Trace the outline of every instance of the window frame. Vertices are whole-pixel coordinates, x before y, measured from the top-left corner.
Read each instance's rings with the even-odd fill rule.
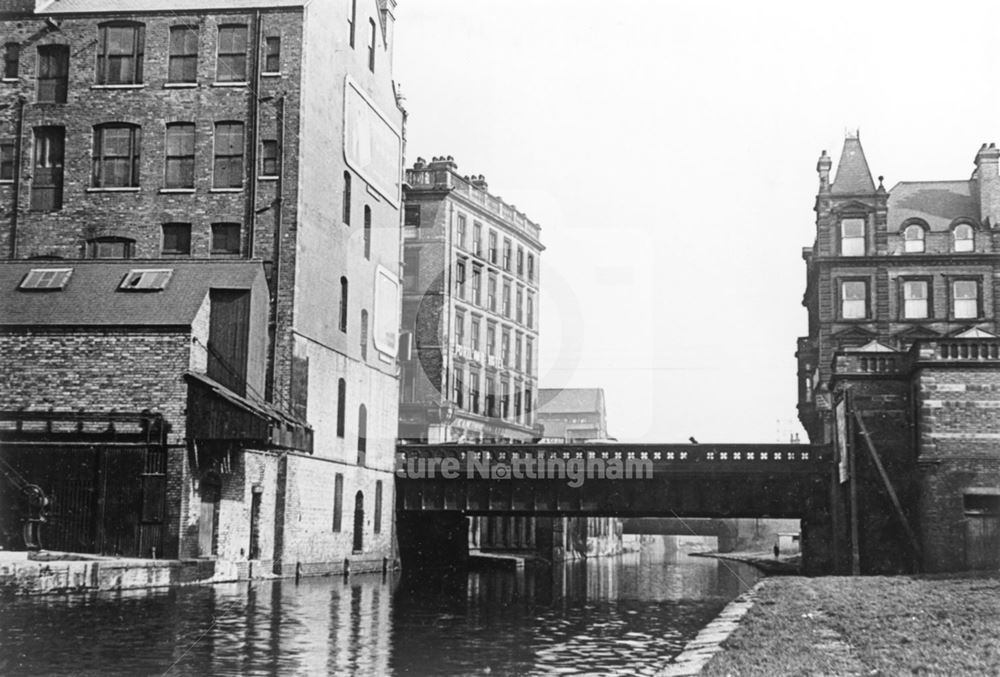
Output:
[[[978,320],[984,318],[984,300],[983,295],[984,289],[983,278],[976,276],[960,275],[962,276],[949,276],[947,286],[949,298],[949,319],[954,320]],[[956,303],[959,300],[956,294],[955,285],[964,282],[970,282],[974,284],[976,293],[975,297],[976,309],[974,316],[958,315]]]
[[[339,314],[338,326],[341,333],[347,333],[348,329],[348,316],[349,294],[349,282],[347,276],[340,276],[340,283]]]
[[[976,230],[973,224],[966,222],[960,222],[953,225],[951,229],[951,251],[954,253],[968,253],[975,252],[975,234]],[[957,235],[960,228],[968,228],[970,237],[966,239],[959,240]],[[969,242],[968,248],[959,249],[958,242]]]
[[[259,178],[268,179],[278,178],[280,171],[279,152],[277,139],[261,139],[261,162]]]
[[[161,224],[161,240],[160,253],[162,257],[183,256],[190,256],[191,252],[191,238],[192,224],[188,222],[165,222]],[[178,232],[186,231],[186,239],[187,245],[186,249],[167,250],[167,237],[168,229]]]
[[[245,184],[246,128],[245,122],[238,120],[223,120],[214,122],[213,134],[212,191],[234,191],[243,190]],[[219,152],[223,150],[233,151],[233,148],[220,148],[220,139],[228,137],[227,145],[231,145],[232,130],[220,131],[224,128],[236,128],[240,129],[239,142],[236,147],[238,154],[231,152]],[[238,166],[239,185],[233,185],[233,166]],[[224,185],[220,185],[219,177],[223,170],[230,181]],[[235,164],[238,157],[238,165]]]
[[[248,60],[247,56],[250,45],[248,25],[239,23],[226,23],[218,25],[216,33],[216,59],[215,82],[230,85],[248,84]],[[223,52],[223,31],[233,31],[234,39],[242,30],[243,49],[242,53],[238,52],[234,46],[231,51]],[[228,65],[234,60],[238,63],[242,57],[242,72],[238,73]],[[241,78],[233,77],[223,77],[223,64],[227,64],[227,70],[242,76]]]
[[[18,164],[16,156],[16,142],[12,139],[0,140],[0,183],[13,183]]]
[[[200,33],[198,25],[178,24],[169,27],[168,38],[168,59],[166,85],[192,85],[197,83],[198,75],[198,64]],[[181,47],[186,50],[188,46],[186,37],[194,36],[194,52],[175,51],[174,35],[183,35]],[[180,64],[181,77],[175,77],[175,67]],[[187,70],[193,71],[189,76]]]
[[[907,254],[926,253],[926,241],[927,227],[924,223],[917,221],[911,221],[904,225],[901,232],[903,239],[903,252]],[[911,249],[910,243],[919,243],[919,249]],[[910,237],[910,233],[919,233],[919,238],[914,238]]]
[[[140,187],[141,161],[142,129],[138,124],[114,121],[93,125],[93,143],[91,187],[97,189],[135,189]],[[108,132],[128,131],[128,155],[113,155],[108,152],[109,138]],[[116,176],[112,183],[107,179],[109,163],[121,162],[122,158],[127,158],[127,175],[124,183],[119,183]]]
[[[126,21],[116,20],[98,23],[97,60],[95,83],[100,87],[131,87],[143,85],[144,81],[143,64],[144,58],[145,24],[135,21]],[[127,56],[123,54],[111,54],[108,47],[108,30],[129,28],[133,31],[131,52]],[[130,79],[121,81],[109,81],[109,66],[115,57],[133,58]]]
[[[86,241],[86,253],[88,259],[101,260],[125,260],[132,259],[135,253],[135,240],[131,238],[116,236],[100,236],[91,238]],[[102,246],[109,246],[112,245],[121,245],[121,255],[110,255],[102,254]]]
[[[19,79],[19,68],[21,47],[20,43],[13,41],[4,42],[4,68],[1,80],[8,81],[15,81]]]
[[[861,321],[866,321],[870,319],[871,304],[870,293],[871,288],[870,283],[870,279],[866,277],[843,277],[838,279],[838,302],[837,306],[838,320],[850,322]],[[857,301],[857,299],[846,299],[846,284],[862,284],[864,291],[864,305],[863,316],[859,317],[848,317],[845,312],[845,303],[852,301]]]
[[[374,74],[375,70],[376,44],[377,44],[377,30],[374,18],[369,18],[370,30],[370,40],[368,48],[368,69]]]
[[[193,190],[195,186],[195,173],[196,139],[197,131],[195,122],[175,121],[166,124],[164,132],[164,188],[168,190]],[[181,153],[171,153],[171,130],[181,130],[181,128],[189,132],[190,140],[190,147],[189,152]],[[178,164],[180,168],[178,173],[182,175],[180,182],[171,182],[171,162]],[[186,167],[188,167],[189,176],[183,176]],[[186,183],[183,179],[187,179]]]
[[[36,74],[35,99],[37,103],[58,104],[67,104],[68,90],[68,77],[70,65],[70,46],[62,43],[52,43],[38,46],[36,52],[37,59]],[[62,70],[61,74],[54,75],[50,73],[43,75],[43,70],[48,70],[53,63],[60,67],[55,70]],[[43,90],[47,96],[51,92],[51,98],[43,98]],[[43,83],[55,83],[50,86],[43,87]]]
[[[933,319],[933,278],[926,276],[907,276],[899,278],[899,311],[898,316],[900,321],[925,321]],[[907,313],[907,307],[906,288],[908,283],[924,283],[926,295],[923,300],[925,304],[925,314],[923,317],[909,316]]]
[[[865,256],[867,253],[867,243],[868,225],[867,218],[862,215],[845,215],[840,218],[838,222],[838,252],[840,256]],[[845,226],[854,221],[860,222],[861,228],[861,235],[848,238],[845,234]],[[861,245],[861,253],[847,253],[846,240],[859,241]]]
[[[263,66],[260,74],[273,76],[281,74],[281,37],[277,35],[271,35],[264,38],[263,43],[264,55],[262,61]],[[276,45],[275,49],[271,48]]]
[[[239,257],[242,252],[243,243],[242,230],[242,224],[235,222],[227,222],[221,221],[210,223],[210,230],[211,237],[210,246],[210,255],[214,257]],[[223,248],[216,245],[220,240],[219,236],[224,228],[226,231],[224,240],[228,243],[232,241],[232,233],[236,233],[236,244],[235,248]]]

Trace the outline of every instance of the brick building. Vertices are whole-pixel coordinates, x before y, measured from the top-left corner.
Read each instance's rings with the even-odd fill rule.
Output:
[[[104,0],[5,2],[2,11],[4,66],[0,87],[0,254],[5,258],[0,318],[27,296],[38,309],[75,296],[95,319],[76,314],[72,331],[54,319],[44,327],[4,321],[5,364],[21,365],[7,372],[0,410],[100,415],[124,409],[163,418],[172,479],[186,490],[167,497],[166,556],[260,561],[266,570],[311,572],[378,567],[393,555],[392,474],[398,407],[396,340],[399,323],[400,223],[403,115],[392,84],[393,0],[185,0],[170,2],[111,2]],[[170,329],[170,351],[159,328],[155,350],[136,325],[141,307],[96,319],[98,307],[136,297],[166,308],[180,287],[200,290],[207,307]],[[61,379],[41,379],[27,365],[39,352],[38,341],[52,341],[87,358],[57,365]],[[196,337],[204,346],[239,345],[226,370],[213,369],[213,351],[198,363]],[[163,396],[135,397],[141,370],[123,367],[142,357],[141,379],[155,373]],[[135,271],[170,271],[139,294],[123,288]],[[34,275],[50,281],[62,269],[71,271],[57,290],[27,292],[23,285]],[[66,391],[66,383],[85,380],[104,365],[106,387]],[[235,320],[217,322],[217,340],[197,327],[229,312]],[[203,537],[208,520],[233,539]],[[249,293],[228,311],[226,290]],[[231,270],[255,273],[234,287]],[[24,426],[15,422],[5,436],[16,440]]]
[[[540,228],[512,205],[489,193],[485,178],[459,176],[456,163],[449,156],[427,163],[421,158],[406,173],[404,231],[404,272],[402,331],[413,337],[409,358],[402,363],[399,438],[427,442],[528,442],[540,436],[533,416],[537,390],[538,311]]]
[[[984,144],[975,157],[975,169],[970,179],[897,183],[890,191],[873,181],[858,135],[848,135],[832,182],[832,160],[824,151],[816,167],[819,175],[815,244],[802,252],[807,265],[807,284],[803,302],[808,311],[809,335],[798,341],[799,417],[813,443],[836,445],[839,467],[831,482],[831,557],[842,571],[952,570],[1000,566],[1000,418],[996,414],[1000,401],[1000,149]]]

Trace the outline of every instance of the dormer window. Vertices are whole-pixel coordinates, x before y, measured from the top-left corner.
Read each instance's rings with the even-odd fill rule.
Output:
[[[119,290],[124,291],[159,291],[164,289],[172,274],[173,269],[132,269],[124,278],[119,286]]]
[[[904,251],[907,253],[921,253],[925,251],[925,230],[920,224],[911,224],[904,229]]]
[[[865,239],[865,222],[863,218],[848,218],[841,221],[841,242],[840,253],[844,256],[862,256],[866,254]]]
[[[31,269],[19,285],[19,289],[24,290],[53,291],[63,290],[73,271],[73,268],[44,268],[42,269]]]
[[[974,251],[974,232],[972,226],[968,224],[958,224],[953,231],[953,251],[958,252],[969,252]]]

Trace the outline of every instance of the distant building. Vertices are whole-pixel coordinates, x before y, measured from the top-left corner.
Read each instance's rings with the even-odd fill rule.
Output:
[[[543,442],[578,442],[590,440],[604,440],[608,438],[604,393],[603,388],[577,388],[555,389],[544,388],[539,390],[539,400],[536,419],[543,428]]]
[[[818,162],[819,190],[815,200],[816,228],[814,245],[803,250],[808,280],[803,301],[808,311],[808,335],[798,341],[799,417],[813,444],[831,444],[837,449],[838,471],[831,488],[830,556],[842,572],[855,566],[866,572],[1000,567],[1000,431],[1000,286],[1000,148],[984,145],[975,155],[972,178],[898,183],[890,189],[874,182],[859,137],[853,134],[846,137],[835,176],[831,181],[832,160],[824,151]]]
[[[200,558],[282,573],[374,568],[394,557],[392,525],[394,444],[398,418],[397,333],[399,325],[402,125],[391,73],[395,0],[206,0],[202,2],[55,0],[4,4],[0,12],[5,69],[0,84],[0,240],[0,315],[2,458],[47,491],[53,500],[47,547],[146,556]],[[105,476],[119,480],[111,522],[104,518],[112,504],[87,498],[104,490]],[[93,440],[105,445],[95,461],[66,451]],[[98,478],[89,464],[125,470]]]
[[[404,440],[430,442],[531,442],[539,437],[534,410],[537,397],[540,260],[540,227],[515,208],[489,192],[485,178],[461,176],[452,157],[426,162],[421,158],[406,172],[404,232],[404,273],[402,333],[410,339],[410,354],[403,360],[400,399],[399,437]]]

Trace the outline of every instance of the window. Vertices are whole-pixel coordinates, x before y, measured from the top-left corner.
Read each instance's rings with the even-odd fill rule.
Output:
[[[31,183],[31,209],[37,211],[52,211],[62,209],[64,147],[65,127],[45,126],[34,128],[33,169]]]
[[[352,179],[351,175],[348,171],[344,171],[343,178],[342,203],[342,222],[349,226],[351,222],[351,195]]]
[[[197,26],[174,26],[170,28],[169,41],[168,74],[168,83],[195,83],[197,78],[198,30]]]
[[[968,224],[959,224],[954,228],[953,235],[953,250],[956,252],[969,252],[974,250],[974,232],[972,226]]]
[[[864,219],[858,218],[849,218],[841,221],[841,255],[848,256],[863,256],[865,253],[865,224]]]
[[[523,247],[519,246],[517,248],[516,269],[516,273],[519,277],[523,277],[524,273],[524,251]]]
[[[506,328],[502,330],[501,355],[502,364],[506,367],[510,366],[510,331]]]
[[[158,291],[164,289],[172,274],[173,269],[135,269],[126,274],[119,286],[119,290],[124,291]]]
[[[243,188],[243,143],[244,126],[242,122],[220,122],[215,124],[214,155],[213,188],[222,189]]]
[[[361,314],[360,348],[362,360],[367,359],[368,347],[368,322],[369,318],[367,310],[362,309]]]
[[[280,37],[276,36],[270,36],[265,38],[265,52],[263,73],[270,74],[277,74],[281,72],[280,63]]]
[[[907,253],[922,253],[925,249],[925,230],[921,225],[915,224],[911,224],[904,229],[904,251]]]
[[[472,413],[479,414],[480,381],[480,376],[478,372],[474,371],[470,373],[469,400],[469,408]]]
[[[15,159],[15,146],[14,142],[4,141],[0,143],[0,181],[6,182],[13,181],[16,166]]]
[[[460,408],[464,408],[464,403],[463,398],[464,394],[463,371],[460,367],[456,367],[453,378],[452,401]]]
[[[247,82],[247,25],[221,25],[218,30],[218,45],[216,81],[221,82]]]
[[[360,404],[358,412],[357,465],[364,466],[366,461],[367,441],[367,410],[365,404]]]
[[[376,39],[377,32],[374,19],[369,18],[370,28],[370,37],[368,49],[368,66],[370,71],[374,73],[375,67]]]
[[[503,284],[502,313],[504,317],[511,317],[511,288],[510,283],[505,281]]]
[[[455,281],[456,295],[461,299],[465,298],[466,266],[464,262],[460,261],[456,263]]]
[[[38,47],[38,72],[36,98],[39,103],[67,103],[69,57],[69,47],[65,45],[46,45]]]
[[[357,7],[357,0],[351,0],[348,16],[349,36],[349,43],[352,49],[355,47],[355,42]]]
[[[841,319],[863,319],[868,317],[868,304],[867,281],[857,280],[846,280],[841,282]]]
[[[534,328],[534,296],[530,291],[527,296],[527,300],[526,323],[529,328]]]
[[[383,484],[382,480],[376,480],[375,489],[375,498],[373,524],[373,530],[376,534],[380,533],[381,529],[382,502],[383,488]]]
[[[456,346],[461,346],[465,345],[465,314],[460,311],[456,311],[455,328],[455,342]]]
[[[490,311],[496,311],[496,304],[497,282],[496,276],[491,274],[488,279],[487,288],[487,306]]]
[[[481,325],[480,320],[478,317],[473,316],[471,320],[471,327],[470,331],[471,339],[471,347],[474,352],[480,350],[480,329]]]
[[[923,319],[929,317],[929,283],[925,280],[905,280],[903,283],[903,317],[906,319]]]
[[[523,323],[523,291],[519,288],[516,293],[516,316],[515,318],[518,323]]]
[[[497,263],[497,237],[496,232],[490,231],[489,236],[488,259],[490,263],[495,264]]]
[[[345,423],[346,401],[346,380],[341,377],[338,381],[337,406],[337,416],[336,433],[339,438],[345,438]]]
[[[277,177],[279,172],[278,159],[278,144],[277,140],[267,139],[261,141],[261,177]]]
[[[511,256],[512,244],[509,239],[504,239],[503,246],[503,269],[509,272],[511,269]]]
[[[951,281],[952,301],[952,314],[955,319],[968,319],[980,317],[979,296],[979,282],[975,280],[964,280],[955,280]]]
[[[509,383],[505,380],[501,380],[501,392],[500,413],[500,417],[504,419],[509,418],[510,411],[509,407],[510,393],[510,388]]]
[[[496,382],[494,378],[488,376],[486,380],[487,388],[487,392],[485,400],[484,413],[487,417],[496,417]]]
[[[521,370],[523,352],[522,347],[522,336],[518,333],[516,336],[514,343],[515,347],[515,361],[513,366],[517,370]]]
[[[493,358],[496,354],[496,326],[492,323],[488,323],[486,341],[487,355]]]
[[[166,124],[166,147],[165,188],[170,189],[194,189],[195,129],[194,123],[177,122]]]
[[[415,290],[419,281],[420,253],[418,249],[414,247],[405,247],[403,254],[403,281],[404,289],[408,291]]]
[[[96,126],[94,130],[93,175],[93,186],[102,188],[139,187],[141,128],[137,125],[118,123],[110,123]]]
[[[482,225],[478,222],[474,222],[473,229],[473,253],[477,256],[482,256]]]
[[[341,332],[347,332],[348,316],[348,282],[347,278],[342,276],[340,279],[340,291],[339,314],[339,328]]]
[[[404,216],[404,226],[415,228],[419,228],[421,224],[421,206],[418,204],[405,205]]]
[[[333,514],[332,527],[333,532],[340,532],[342,528],[343,488],[344,483],[342,474],[338,473],[335,476],[335,484]]]
[[[4,62],[3,79],[18,79],[20,46],[19,43],[9,42],[4,45]]]
[[[96,82],[100,85],[124,85],[141,84],[143,80],[144,25],[136,23],[107,23],[99,25],[97,75]]]
[[[128,259],[133,257],[135,240],[121,237],[100,237],[92,239],[87,242],[87,253],[89,258],[98,259]]]
[[[525,425],[531,425],[532,421],[531,417],[532,409],[532,392],[530,389],[526,389],[524,395],[524,399]]]
[[[365,205],[364,210],[363,240],[364,246],[364,255],[365,259],[370,259],[371,247],[372,214],[370,205]]]
[[[64,288],[74,270],[70,268],[62,269],[31,269],[18,287],[23,290],[60,290]]]
[[[533,341],[531,338],[527,338],[525,348],[525,367],[524,371],[530,376],[533,372]]]
[[[241,225],[238,223],[213,223],[211,226],[211,255],[239,255],[241,251]]]
[[[527,256],[527,277],[530,283],[534,281],[535,273],[535,259],[533,254],[529,253]]]
[[[465,249],[466,247],[466,217],[463,215],[458,215],[457,220],[457,243],[460,248]]]
[[[191,251],[190,247],[191,239],[191,224],[187,223],[165,223],[162,227],[162,238],[161,255],[190,255]]]
[[[481,305],[482,269],[478,266],[473,266],[472,271],[472,300],[476,305]]]
[[[520,384],[516,384],[514,392],[514,415],[515,421],[520,420],[522,409],[522,392]]]

